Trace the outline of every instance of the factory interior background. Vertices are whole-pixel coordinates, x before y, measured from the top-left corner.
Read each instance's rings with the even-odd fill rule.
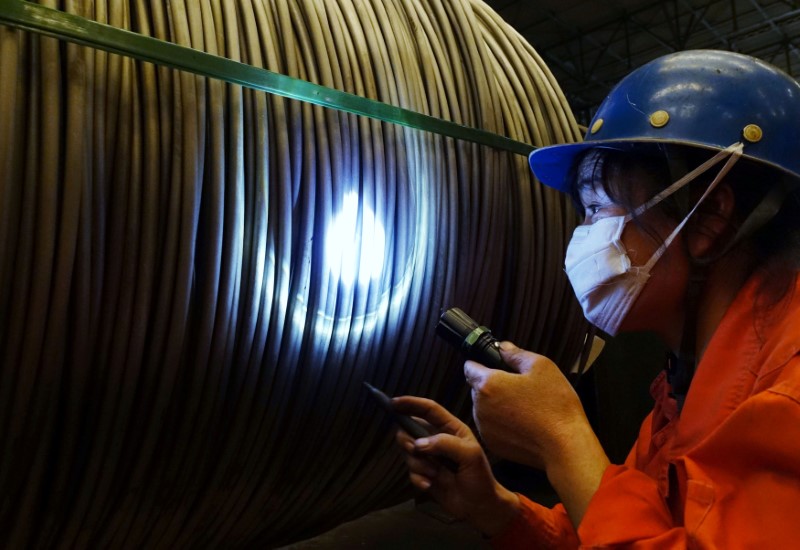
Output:
[[[597,105],[619,79],[641,64],[669,52],[699,48],[733,50],[759,57],[796,76],[800,73],[800,12],[796,2],[763,0],[676,1],[368,0],[110,1],[2,0],[0,4],[0,457],[0,546],[7,548],[454,548],[485,547],[485,540],[412,491],[387,417],[363,389],[367,381],[391,395],[412,394],[433,398],[468,422],[471,410],[458,352],[435,335],[440,312],[459,306],[499,337],[548,356],[573,380],[609,457],[622,461],[649,406],[648,384],[662,366],[663,348],[647,333],[607,339],[599,358],[589,361],[598,334],[584,321],[563,271],[563,255],[571,230],[580,220],[569,199],[535,182],[524,155],[534,147],[580,140]],[[555,499],[539,472],[498,461],[495,473],[508,485],[545,503]]]

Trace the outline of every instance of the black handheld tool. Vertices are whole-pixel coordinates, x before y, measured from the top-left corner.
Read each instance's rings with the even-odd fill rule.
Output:
[[[375,399],[379,404],[405,432],[407,432],[412,438],[417,439],[429,436],[433,434],[424,426],[409,416],[402,414],[396,412],[390,398],[384,393],[365,381],[364,384]],[[435,461],[455,473],[458,471],[458,464],[450,459],[445,457],[430,457]]]
[[[481,326],[459,308],[452,308],[443,312],[436,327],[436,334],[456,347],[467,359],[472,360],[492,368],[510,370],[503,361],[499,351],[499,343],[487,327]]]

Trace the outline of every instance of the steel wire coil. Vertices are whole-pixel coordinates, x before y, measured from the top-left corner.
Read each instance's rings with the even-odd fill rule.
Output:
[[[391,442],[391,426],[361,388],[366,379],[390,394],[430,395],[467,419],[469,410],[459,357],[434,337],[433,327],[442,308],[457,305],[501,335],[570,367],[582,350],[587,330],[562,271],[565,243],[577,217],[566,199],[532,181],[525,157],[259,92],[0,26],[0,466],[0,544],[5,547],[270,547],[303,538],[409,496],[406,473]],[[579,139],[578,129],[559,87],[533,48],[479,0],[202,0],[198,2],[41,0],[43,4],[112,25],[541,146]],[[345,233],[331,238],[326,232],[339,223]]]

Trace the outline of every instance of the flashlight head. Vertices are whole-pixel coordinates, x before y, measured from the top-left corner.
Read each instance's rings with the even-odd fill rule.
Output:
[[[436,327],[436,333],[445,340],[459,348],[463,345],[464,341],[468,335],[478,328],[478,324],[470,317],[459,308],[452,308],[443,312]]]
[[[499,345],[489,329],[480,325],[459,308],[450,308],[441,315],[436,328],[437,335],[441,337],[459,350],[467,359],[476,361],[492,368],[506,368],[499,353]]]

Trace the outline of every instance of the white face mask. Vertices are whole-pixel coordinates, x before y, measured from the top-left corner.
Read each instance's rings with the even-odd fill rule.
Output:
[[[590,225],[583,225],[576,228],[568,247],[565,260],[565,269],[587,320],[600,329],[613,336],[617,334],[619,327],[643,289],[652,269],[697,208],[741,156],[742,145],[737,143],[722,151],[635,210],[635,215],[641,214],[693,180],[725,158],[730,157],[714,180],[687,216],[673,231],[643,266],[632,266],[621,237],[625,226],[632,218],[632,214],[603,218]]]

